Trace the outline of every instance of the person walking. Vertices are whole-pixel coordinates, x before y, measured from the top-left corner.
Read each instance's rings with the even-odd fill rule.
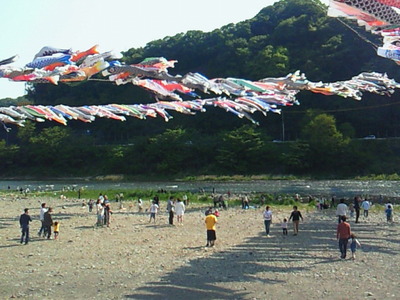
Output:
[[[53,210],[50,206],[48,210],[44,215],[44,223],[45,229],[47,233],[47,239],[50,239],[51,235],[51,227],[53,224],[53,222],[51,214],[53,211]]]
[[[345,259],[346,258],[347,248],[348,241],[351,236],[351,229],[350,224],[345,220],[347,220],[346,216],[342,216],[341,219],[341,223],[338,224],[337,229],[337,239],[339,243],[339,249],[341,253],[341,259]]]
[[[301,212],[299,211],[297,206],[293,206],[293,210],[289,218],[289,222],[291,219],[293,222],[294,235],[296,236],[298,233],[300,218],[303,222],[303,218]]]
[[[264,212],[263,211],[264,226],[265,224],[266,236],[269,237],[270,237],[269,232],[270,234],[270,226],[272,222],[272,211],[271,211],[269,206],[266,206],[266,208]]]
[[[29,240],[29,224],[32,220],[29,214],[29,209],[25,207],[23,215],[22,213],[19,220],[19,221],[22,233],[21,236],[20,243],[22,244],[24,241],[25,239],[25,245],[28,244]]]
[[[360,197],[356,196],[355,198],[354,196],[354,203],[353,201],[354,208],[356,215],[355,223],[359,223],[360,211]]]
[[[172,196],[171,195],[167,202],[167,211],[169,214],[169,225],[173,225],[174,215],[175,210],[174,203],[174,197]]]
[[[348,241],[348,243],[350,246],[351,251],[352,255],[351,259],[355,261],[356,255],[355,255],[357,247],[361,247],[361,245],[356,236],[354,233],[351,233],[350,238]]]
[[[336,213],[337,218],[338,216],[338,224],[340,224],[342,220],[342,217],[347,215],[348,210],[348,206],[343,202],[346,201],[342,198],[341,200],[340,198],[340,202],[337,206]]]
[[[369,210],[371,206],[370,202],[366,199],[361,203],[361,207],[363,208],[363,214],[365,218],[368,218],[369,214]]]

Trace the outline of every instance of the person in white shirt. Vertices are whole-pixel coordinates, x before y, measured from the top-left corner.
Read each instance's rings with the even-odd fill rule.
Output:
[[[184,202],[182,202],[178,197],[177,202],[175,205],[175,213],[177,217],[177,220],[178,224],[183,225],[183,217],[185,210],[185,206]]]
[[[153,218],[155,224],[156,220],[156,215],[158,212],[159,206],[154,202],[156,201],[153,201],[149,209],[150,213],[150,217],[149,224]]]
[[[270,237],[269,233],[270,231],[270,226],[272,222],[272,211],[271,211],[269,206],[266,206],[266,208],[263,214],[264,223],[267,237]]]
[[[361,204],[361,206],[363,209],[363,213],[364,217],[366,217],[367,219],[369,212],[369,211],[371,204],[366,198]]]
[[[41,222],[41,227],[38,233],[39,238],[42,234],[43,232],[43,237],[46,236],[45,226],[43,225],[44,219],[44,215],[46,211],[47,213],[48,208],[46,207],[46,203],[42,203],[41,206],[39,217],[39,218]]]
[[[341,221],[341,217],[343,216],[346,216],[348,211],[348,207],[344,202],[344,198],[340,199],[340,203],[337,206],[336,212],[336,216],[338,216],[338,222],[340,225]]]

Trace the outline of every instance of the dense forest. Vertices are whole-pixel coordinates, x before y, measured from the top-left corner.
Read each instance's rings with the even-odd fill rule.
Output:
[[[271,174],[328,177],[344,177],[360,175],[397,173],[400,166],[400,129],[398,121],[400,116],[400,91],[389,97],[365,94],[361,102],[336,96],[325,96],[303,91],[297,95],[301,105],[282,109],[282,114],[255,115],[260,125],[254,125],[220,109],[209,107],[206,113],[198,113],[194,116],[174,114],[172,120],[167,123],[160,119],[140,120],[131,118],[124,122],[101,119],[89,124],[71,121],[67,127],[49,122],[43,123],[26,123],[25,127],[15,128],[10,132],[0,131],[0,166],[3,176],[90,176],[105,174],[123,174],[133,176],[161,178],[206,174],[231,175]],[[304,72],[310,81],[330,82],[348,79],[365,71],[382,72],[399,81],[399,67],[391,61],[377,56],[373,45],[381,43],[379,36],[370,34],[354,22],[327,17],[326,7],[317,0],[283,0],[261,10],[254,18],[234,24],[228,24],[211,32],[190,31],[150,42],[144,48],[127,49],[122,60],[127,64],[137,63],[148,57],[162,57],[179,60],[170,73],[200,72],[209,78],[224,77],[236,77],[254,80],[269,77],[280,77],[297,70]],[[1,106],[30,103],[48,105],[64,104],[71,105],[122,103],[126,104],[154,102],[154,95],[133,85],[117,86],[107,82],[88,81],[81,83],[52,85],[48,84],[34,84],[28,87],[28,95],[17,99],[0,99]],[[362,138],[371,134],[378,138],[369,140]]]

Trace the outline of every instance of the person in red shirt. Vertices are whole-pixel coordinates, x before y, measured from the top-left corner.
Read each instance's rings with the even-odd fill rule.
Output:
[[[341,254],[341,258],[344,259],[346,258],[347,248],[348,239],[350,238],[351,232],[350,224],[346,222],[346,216],[342,216],[341,218],[341,222],[337,227],[337,238],[339,242],[339,247]]]

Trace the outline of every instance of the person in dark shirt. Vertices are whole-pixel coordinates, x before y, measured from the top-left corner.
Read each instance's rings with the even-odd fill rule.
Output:
[[[303,222],[303,218],[300,211],[299,212],[297,206],[293,206],[293,210],[289,218],[289,222],[291,219],[293,222],[294,234],[292,235],[296,235],[298,234],[299,224],[300,218]]]
[[[24,241],[25,239],[25,244],[28,244],[29,240],[29,222],[33,221],[32,220],[29,214],[29,211],[26,207],[24,210],[24,214],[21,214],[19,221],[22,232],[20,243],[22,244]]]
[[[356,214],[356,216],[355,223],[359,223],[360,211],[360,199],[361,201],[360,197],[354,197],[354,207]]]
[[[51,233],[51,227],[53,224],[53,222],[51,214],[53,211],[53,210],[50,206],[48,210],[44,215],[44,220],[43,224],[47,233],[47,239],[50,239]]]

